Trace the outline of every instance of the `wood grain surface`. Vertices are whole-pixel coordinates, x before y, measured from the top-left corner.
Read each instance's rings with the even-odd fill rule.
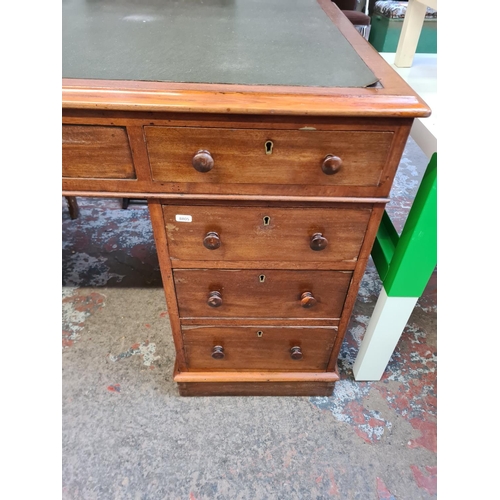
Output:
[[[301,371],[287,371],[283,372],[277,371],[234,371],[222,372],[200,371],[182,371],[176,366],[174,366],[174,380],[177,382],[196,382],[200,383],[221,382],[264,382],[268,383],[279,382],[326,382],[331,383],[339,380],[338,367],[329,372]]]
[[[176,352],[176,367],[181,370],[186,368],[181,329],[178,310],[178,305],[173,282],[173,277],[170,259],[168,251],[168,244],[165,231],[162,208],[159,200],[148,200],[148,205],[158,257],[164,290],[168,311],[168,318],[171,326],[172,336]]]
[[[174,282],[179,305],[180,318],[201,317],[214,319],[223,317],[236,318],[305,318],[309,319],[320,318],[340,318],[343,306],[352,275],[350,271],[290,271],[253,269],[255,270],[174,270]],[[310,292],[316,303],[309,307],[303,307],[302,300],[308,305],[308,299],[301,299],[302,294]],[[209,305],[209,298],[213,292],[217,293],[214,307]]]
[[[325,371],[327,366],[337,333],[335,329],[324,327],[320,328],[308,327],[274,327],[268,326],[261,329],[254,327],[231,327],[214,325],[212,326],[197,326],[183,327],[182,331],[187,365],[190,370],[225,371],[253,371],[260,370],[279,371],[283,370],[300,371],[310,370]],[[211,355],[214,346],[222,346],[225,354],[224,359],[213,359]],[[304,356],[298,361],[291,358],[291,349],[295,346],[300,347]]]
[[[178,386],[180,396],[190,397],[219,396],[318,396],[323,396],[328,397],[332,395],[335,383],[320,382],[257,382],[232,382],[204,383],[190,382],[186,383],[180,382]]]
[[[62,125],[62,177],[127,179],[136,178],[126,129],[121,127]]]
[[[267,130],[220,129],[193,127],[156,127],[145,127],[145,132],[153,180],[163,182],[192,183],[214,184],[227,183],[235,184],[312,185],[378,186],[381,173],[385,165],[393,138],[393,132],[351,131]],[[206,172],[200,172],[193,167],[193,159],[201,149],[210,153],[214,167]],[[326,155],[335,155],[342,159],[342,167],[334,175],[326,175],[321,166]],[[271,143],[270,152],[266,148],[266,143]]]
[[[293,208],[222,206],[188,206],[164,205],[163,210],[173,268],[177,267],[176,260],[219,261],[301,261],[306,268],[308,262],[351,261],[357,259],[371,212],[369,205],[364,208],[333,208],[329,209]],[[321,233],[327,238],[329,243],[323,251],[313,251],[310,246],[311,238],[316,233]],[[208,232],[215,232],[220,236],[221,244],[218,249],[210,250],[203,245],[203,240]],[[193,222],[178,222],[175,217],[180,215],[189,215]],[[265,226],[264,217],[269,217],[270,223]]]

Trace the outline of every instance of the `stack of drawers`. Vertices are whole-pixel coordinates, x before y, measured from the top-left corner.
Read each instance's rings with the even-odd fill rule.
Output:
[[[337,379],[336,360],[386,200],[359,196],[360,193],[375,193],[381,186],[384,172],[390,186],[394,170],[387,162],[393,147],[394,130],[317,130],[316,126],[297,130],[145,126],[144,133],[153,182],[174,185],[187,192],[201,186],[210,195],[158,201],[158,212],[163,220],[154,226],[159,255],[177,350],[176,379],[181,395],[235,395],[239,394],[330,395]],[[344,196],[324,196],[340,191]],[[311,196],[316,191],[323,196]]]
[[[347,220],[361,228],[367,225],[370,210],[356,211],[336,208],[323,215],[321,210],[309,208],[218,206],[190,206],[168,205],[163,208],[178,302],[187,364],[191,369],[212,370],[326,370],[337,332],[338,323],[352,276],[352,271],[326,271],[314,269],[314,264],[344,257],[355,259],[361,245],[363,230],[350,239],[345,229]],[[322,234],[332,239],[346,236],[348,241],[338,249]],[[192,223],[178,222],[179,215],[192,217]]]

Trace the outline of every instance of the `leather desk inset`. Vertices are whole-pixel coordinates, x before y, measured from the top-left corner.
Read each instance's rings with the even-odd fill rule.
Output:
[[[336,361],[395,174],[414,118],[428,116],[430,109],[381,58],[330,0],[235,0],[112,2],[87,3],[82,0],[68,0],[63,6],[63,194],[70,196],[109,196],[148,199],[176,353],[174,378],[182,395],[331,395],[337,376]]]

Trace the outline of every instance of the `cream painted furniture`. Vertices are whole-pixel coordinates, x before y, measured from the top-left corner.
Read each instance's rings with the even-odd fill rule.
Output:
[[[437,10],[437,0],[408,0],[408,5],[404,20],[401,34],[395,56],[394,65],[399,68],[406,68],[411,67],[415,55],[418,42],[423,25],[427,7]]]

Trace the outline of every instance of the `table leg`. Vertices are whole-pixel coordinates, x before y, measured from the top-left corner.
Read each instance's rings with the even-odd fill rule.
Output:
[[[364,336],[360,349],[353,367],[354,378],[358,381],[373,381],[380,380],[412,312],[419,297],[389,297],[384,287],[380,294],[374,311]]]
[[[411,67],[423,25],[427,8],[425,4],[421,3],[417,0],[409,0],[396,52],[394,65],[401,68]]]
[[[427,168],[400,237],[399,238],[387,214],[385,213],[371,254],[383,283],[383,288],[364,337],[356,360],[353,367],[353,372],[356,380],[380,380],[417,301],[423,292],[437,263],[437,155],[434,153]]]

